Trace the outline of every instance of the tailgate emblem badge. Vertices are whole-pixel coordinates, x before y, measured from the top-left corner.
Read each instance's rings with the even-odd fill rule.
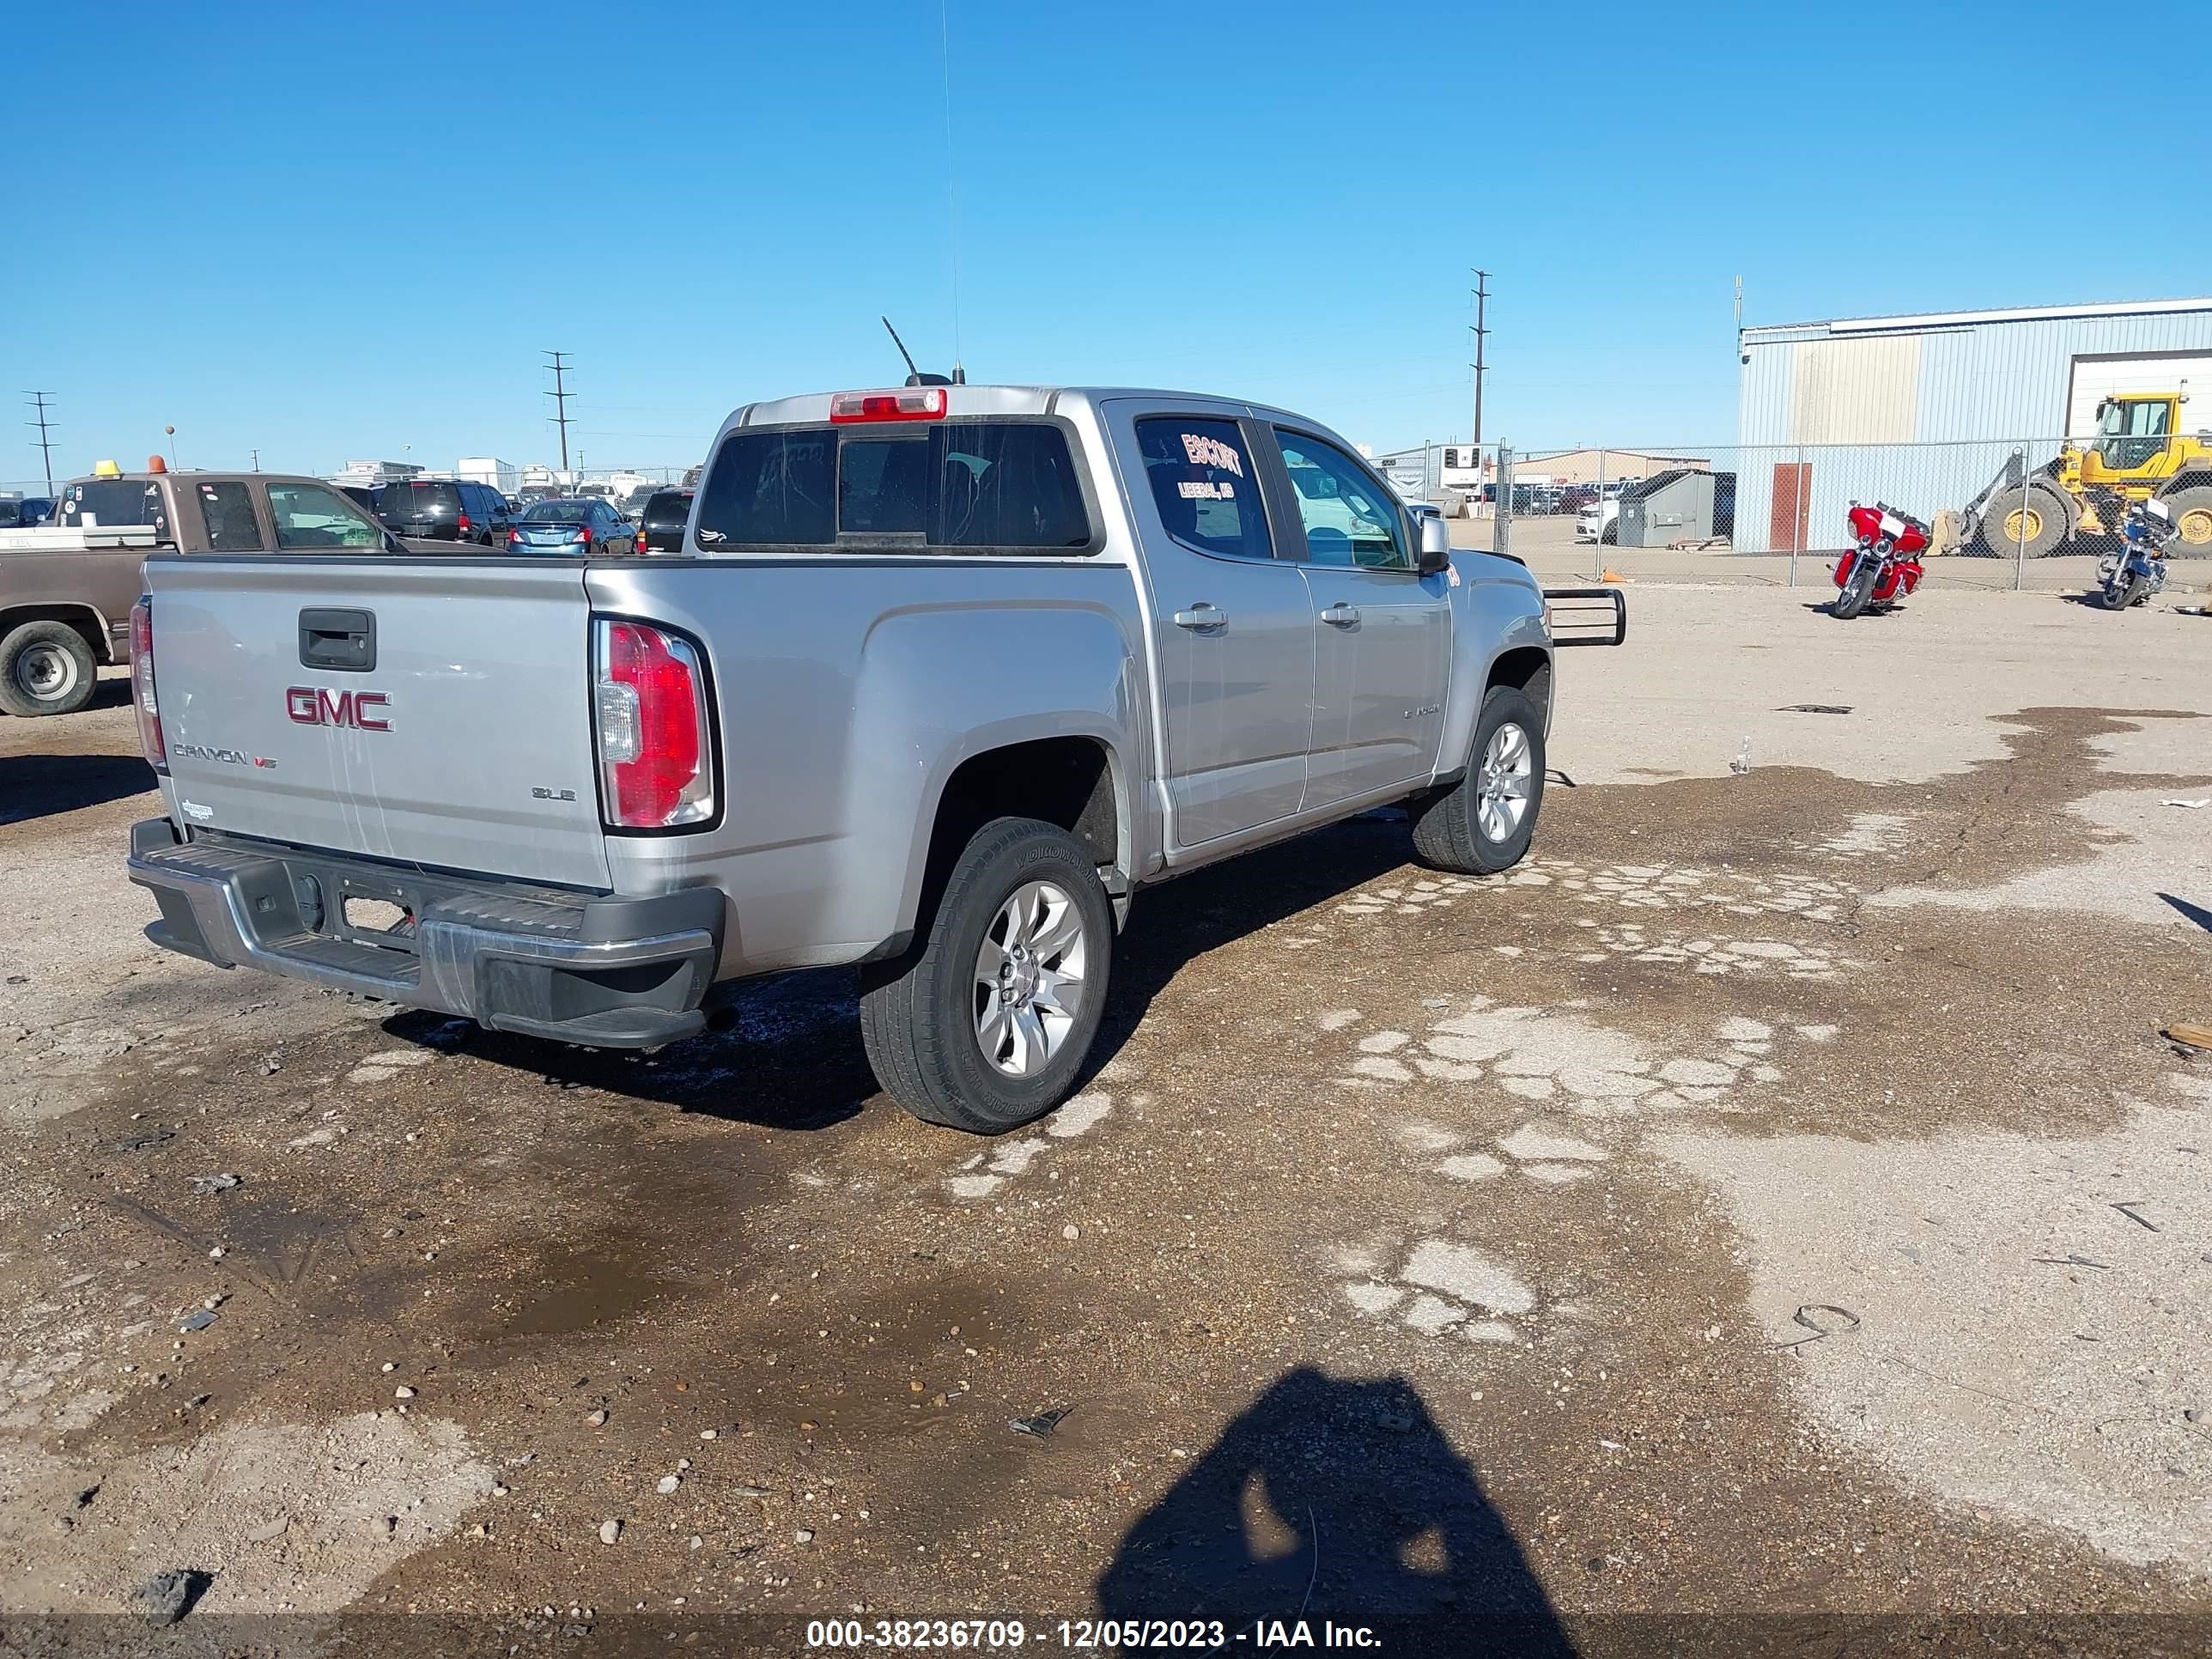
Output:
[[[179,757],[229,765],[251,765],[255,768],[273,769],[279,763],[274,758],[250,755],[236,749],[191,743],[180,743],[173,746],[173,752]]]
[[[390,700],[386,693],[345,691],[334,693],[327,688],[295,687],[285,691],[289,719],[301,725],[339,727],[384,733],[391,729],[387,714]]]

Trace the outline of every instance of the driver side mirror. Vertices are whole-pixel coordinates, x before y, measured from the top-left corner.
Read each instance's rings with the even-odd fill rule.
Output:
[[[1449,526],[1440,515],[1424,514],[1419,517],[1419,537],[1417,570],[1424,576],[1442,573],[1449,568],[1450,547]]]

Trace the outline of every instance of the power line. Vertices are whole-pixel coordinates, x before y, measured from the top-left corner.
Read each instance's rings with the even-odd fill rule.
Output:
[[[27,391],[22,395],[33,399],[37,415],[36,421],[24,424],[35,427],[41,434],[36,446],[41,448],[44,463],[47,496],[51,497],[53,492],[51,458],[51,424],[48,420],[46,399],[52,393],[41,391]]]
[[[556,376],[556,388],[543,394],[555,398],[556,405],[556,422],[560,431],[562,469],[564,473],[569,470],[568,434],[570,420],[566,412],[566,399],[569,395],[565,389],[566,353],[560,351],[546,351],[542,353],[551,360],[549,366]]]

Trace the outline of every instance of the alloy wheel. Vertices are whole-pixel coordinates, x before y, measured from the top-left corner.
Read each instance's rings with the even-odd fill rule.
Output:
[[[1527,733],[1519,724],[1509,721],[1496,728],[1485,749],[1479,768],[1477,787],[1479,827],[1485,838],[1494,842],[1505,842],[1517,831],[1528,811],[1533,774],[1533,754]]]
[[[1054,882],[1040,880],[1021,884],[1001,906],[979,945],[973,978],[972,1008],[976,1040],[988,1062],[1009,1077],[1028,1078],[1042,1070],[1063,1048],[1083,1006],[1090,947],[1080,914],[1071,894]]]

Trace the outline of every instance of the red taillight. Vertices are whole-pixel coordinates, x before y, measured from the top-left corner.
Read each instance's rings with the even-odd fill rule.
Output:
[[[917,420],[942,418],[947,412],[946,391],[942,386],[879,392],[837,392],[831,397],[830,420],[834,423]]]
[[[459,515],[457,525],[457,531],[459,537],[465,539],[472,536],[473,532],[472,522],[465,511]]]
[[[522,542],[522,532],[519,527],[511,526],[507,537],[507,546],[514,547],[520,545]]]
[[[159,773],[167,773],[165,739],[156,700],[151,602],[149,595],[134,605],[131,617],[131,674],[133,702],[143,758]]]
[[[594,709],[605,814],[611,826],[630,829],[665,829],[708,821],[714,815],[714,768],[703,676],[696,649],[685,640],[643,623],[605,619],[597,627]]]

